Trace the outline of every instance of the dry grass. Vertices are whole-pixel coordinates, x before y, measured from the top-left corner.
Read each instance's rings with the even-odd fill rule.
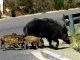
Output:
[[[80,34],[75,34],[74,36],[70,37],[71,43],[72,43],[72,47],[76,50],[80,52]]]

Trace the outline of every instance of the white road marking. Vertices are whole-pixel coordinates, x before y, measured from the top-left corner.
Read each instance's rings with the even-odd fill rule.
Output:
[[[50,50],[43,49],[40,49],[30,52],[37,58],[41,60],[50,60],[50,58],[44,57],[41,52],[46,53],[44,54],[48,54],[49,57],[55,58],[59,60],[70,60],[70,59],[60,55],[54,53],[49,51]]]
[[[41,60],[49,60],[47,58],[43,57],[40,51],[36,50],[36,51],[31,52],[35,57]]]
[[[55,58],[59,59],[60,60],[70,60],[70,59],[60,55],[56,54],[45,49],[41,51],[52,56]]]

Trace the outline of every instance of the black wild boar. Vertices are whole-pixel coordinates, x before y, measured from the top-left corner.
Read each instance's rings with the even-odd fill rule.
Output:
[[[58,39],[62,39],[64,41],[68,44],[70,44],[70,40],[69,40],[67,31],[68,31],[65,25],[63,26],[61,26],[58,22],[53,20],[54,19],[49,18],[45,18],[41,19],[35,18],[36,19],[32,19],[34,20],[32,21],[27,24],[26,25],[23,30],[24,34],[27,35],[28,34],[29,35],[33,35],[38,37],[42,37],[43,39],[43,37],[47,38],[48,41],[51,48],[53,48],[57,49],[59,45],[59,43]],[[56,42],[57,43],[55,47],[52,45],[52,40]]]

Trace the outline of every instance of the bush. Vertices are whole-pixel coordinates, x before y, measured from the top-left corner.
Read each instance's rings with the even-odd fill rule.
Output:
[[[80,34],[75,34],[74,36],[70,37],[70,40],[72,44],[72,47],[76,50],[80,52]]]
[[[53,6],[51,0],[37,0],[39,1],[35,0],[26,0],[26,4],[24,5],[23,12],[27,14],[30,13],[28,14],[33,13],[44,12],[48,11],[53,10]]]
[[[9,4],[10,6],[9,7],[11,12],[11,16],[14,17],[16,17],[16,7],[17,7],[13,1],[12,0]]]
[[[53,1],[53,5],[55,9],[59,10],[60,9],[64,6],[64,0],[51,0]]]
[[[16,10],[17,9],[13,8],[11,10],[11,15],[12,17],[16,17]]]
[[[77,6],[75,2],[73,1],[75,0],[68,0],[64,2],[64,8],[63,6],[64,9],[75,8]]]
[[[67,3],[65,3],[63,7],[63,9],[64,9],[68,10],[69,8],[69,4]]]
[[[77,5],[75,6],[80,7],[80,1],[75,4]]]

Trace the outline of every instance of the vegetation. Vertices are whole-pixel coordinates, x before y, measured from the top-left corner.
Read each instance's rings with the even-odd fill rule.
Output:
[[[11,16],[14,17],[16,16],[16,5],[15,1],[11,0],[7,0],[3,2],[7,3],[8,4],[4,4],[4,9],[7,8],[9,8],[11,13]]]
[[[4,11],[6,8],[5,7],[9,8],[11,12],[12,12],[12,10],[16,11],[15,10],[21,13],[22,15],[25,14],[32,14],[30,13],[34,14],[32,13],[44,12],[48,11],[53,10],[53,6],[51,0],[46,0],[48,1],[44,0],[37,0],[39,1],[35,0],[4,0]],[[15,12],[15,13],[16,13],[17,12]],[[12,14],[12,13],[11,13],[11,14]]]
[[[72,47],[76,50],[80,52],[80,34],[76,34],[71,37],[70,38],[72,45]]]
[[[54,7],[54,8],[58,10],[62,8],[64,4],[64,0],[52,0]]]
[[[64,9],[75,8],[76,6],[76,4],[74,0],[68,0],[64,2],[64,6],[63,7]]]
[[[4,0],[4,12],[6,8],[6,7],[10,9],[11,12],[11,16],[12,15],[16,16],[17,14],[17,10],[19,14],[20,12],[22,15],[25,14],[31,14],[40,12],[44,12],[49,11],[63,9],[67,9],[71,8],[80,7],[80,1],[76,2],[76,0],[37,0],[39,1],[35,0]]]

